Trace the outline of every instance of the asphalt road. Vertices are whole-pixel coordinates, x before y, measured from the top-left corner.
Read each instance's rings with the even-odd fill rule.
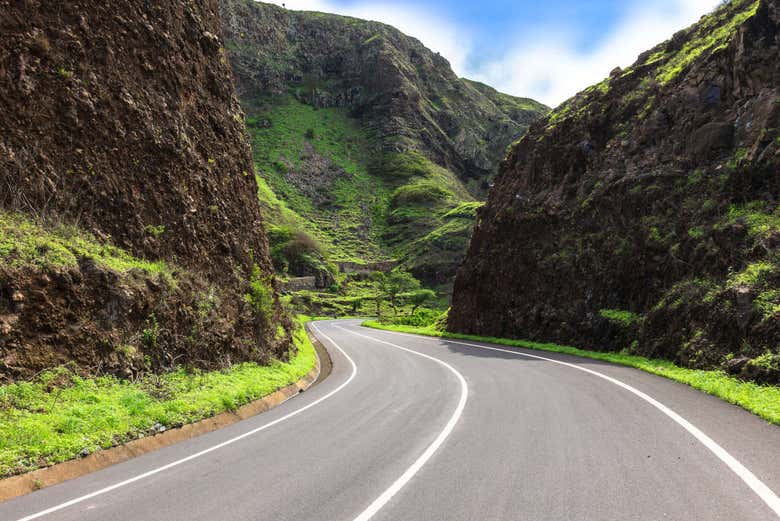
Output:
[[[362,329],[356,321],[316,322],[317,333],[333,357],[333,374],[312,389],[259,416],[60,485],[0,504],[0,521],[28,519],[121,521],[197,520],[452,521],[528,520],[533,521],[679,520],[780,521],[780,429],[736,407],[682,385],[632,369],[563,355],[436,339]]]

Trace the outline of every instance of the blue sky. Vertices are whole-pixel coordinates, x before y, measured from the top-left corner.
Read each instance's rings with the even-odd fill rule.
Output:
[[[693,23],[719,4],[720,0],[487,0],[477,1],[455,0],[382,1],[362,0],[283,0],[288,9],[314,10],[344,14],[388,23],[419,39],[427,46],[448,58],[457,74],[487,83],[504,92],[534,98],[553,106],[606,77],[615,66],[629,66],[641,52],[667,39],[675,32]],[[272,2],[282,5],[282,0]]]

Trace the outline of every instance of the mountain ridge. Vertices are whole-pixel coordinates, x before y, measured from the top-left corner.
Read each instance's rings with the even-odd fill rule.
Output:
[[[498,159],[504,155],[506,146],[522,134],[529,123],[548,108],[533,101],[500,94],[492,88],[458,78],[443,57],[425,48],[420,42],[385,24],[325,13],[290,11],[277,6],[244,0],[226,0],[222,3],[223,33],[244,109],[248,113],[264,207],[273,224],[310,234],[334,261],[398,259],[403,267],[432,283],[448,283],[464,251],[474,215],[450,219],[445,216],[461,204],[483,199]],[[289,270],[289,259],[280,259],[292,274],[307,275],[327,269],[325,261],[310,269]],[[410,244],[432,233],[429,256]]]

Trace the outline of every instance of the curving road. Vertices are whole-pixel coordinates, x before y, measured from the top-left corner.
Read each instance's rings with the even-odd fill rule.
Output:
[[[330,351],[334,364],[332,375],[316,386],[267,413],[95,473],[0,504],[0,520],[194,520],[455,521],[527,520],[536,521],[677,520],[780,521],[780,429],[738,408],[674,382],[628,368],[575,357],[466,342],[456,342],[360,328],[357,321],[317,322],[312,329]]]

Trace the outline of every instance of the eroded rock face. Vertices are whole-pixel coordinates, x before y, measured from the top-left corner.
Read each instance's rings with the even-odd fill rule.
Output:
[[[0,154],[0,208],[76,225],[141,257],[164,260],[185,270],[180,279],[187,281],[175,298],[183,305],[196,307],[197,293],[187,293],[184,286],[205,288],[211,285],[230,303],[221,310],[235,337],[215,350],[230,353],[234,361],[286,354],[287,341],[274,341],[276,323],[290,328],[277,305],[262,329],[242,303],[254,263],[268,276],[271,272],[267,242],[263,231],[249,146],[222,41],[217,0],[152,2],[128,0],[118,4],[92,1],[4,0],[0,2]],[[52,286],[40,283],[40,275],[4,267],[0,281],[1,293],[38,291],[71,295],[61,303],[51,299],[36,311],[52,313],[47,325],[60,335],[82,320],[96,326],[62,341],[77,362],[79,350],[117,332],[108,323],[126,323],[127,328],[141,327],[155,309],[149,296],[122,298],[108,322],[83,316],[66,316],[53,320],[71,298],[105,299],[98,308],[115,298],[89,282],[94,279],[82,274],[80,282],[60,280]],[[46,344],[45,333],[23,322],[32,318],[23,314],[13,326],[4,320],[2,329],[15,328],[15,340],[0,347],[24,358],[24,351]],[[209,356],[205,336],[196,349],[182,348],[183,339],[170,335],[170,352],[197,352],[209,365],[223,355]],[[177,332],[182,324],[173,312],[168,329]],[[88,313],[93,307],[74,303],[73,313]]]
[[[249,262],[249,250],[254,250],[261,261],[266,256],[262,230],[248,143],[226,60],[221,47],[219,17],[216,1],[149,3],[141,1],[124,1],[122,7],[91,2],[3,1],[0,89],[4,93],[0,102],[2,138],[0,145],[0,179],[5,185],[0,198],[4,207],[53,212],[76,219],[86,228],[112,237],[115,242],[141,256],[175,258],[182,264],[224,273],[226,267]],[[166,232],[156,239],[145,228],[163,225]]]
[[[780,174],[780,16],[777,1],[735,1],[640,57],[636,64],[569,100],[531,130],[511,152],[481,214],[468,255],[458,273],[449,324],[454,331],[570,343],[592,348],[630,349],[638,354],[668,358],[693,367],[724,367],[754,379],[777,382],[780,376],[777,352],[780,341],[780,268],[778,263]],[[751,363],[728,363],[747,356]]]

